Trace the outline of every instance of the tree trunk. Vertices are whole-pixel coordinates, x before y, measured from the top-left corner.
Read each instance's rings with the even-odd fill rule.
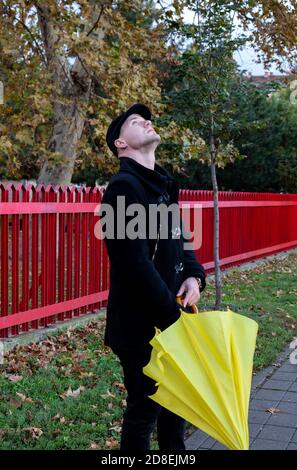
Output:
[[[214,118],[211,114],[210,144],[211,162],[211,176],[214,195],[214,252],[215,274],[215,280],[216,296],[215,309],[219,310],[221,307],[221,274],[220,270],[219,247],[219,218],[218,195],[218,189],[216,173],[216,152],[214,136]]]
[[[85,122],[83,107],[89,101],[92,82],[91,75],[85,67],[79,56],[71,67],[63,50],[63,45],[60,44],[54,21],[54,13],[45,1],[42,6],[36,5],[38,16],[39,25],[46,53],[47,65],[52,77],[53,82],[60,98],[55,100],[53,109],[54,113],[52,130],[48,145],[48,150],[53,153],[53,159],[47,160],[44,163],[37,181],[40,184],[66,185],[71,182],[76,156],[77,145],[81,138]],[[96,34],[98,41],[102,39],[105,33],[97,24],[104,21],[102,17],[103,5],[97,0],[90,0],[90,20],[82,34]],[[103,4],[108,6],[108,1]]]
[[[38,184],[54,184],[67,185],[71,182],[76,156],[76,149],[84,128],[84,118],[80,109],[79,104],[74,98],[72,103],[68,104],[55,103],[54,108],[54,122],[52,132],[48,146],[49,150],[60,153],[62,158],[58,163],[51,164],[48,160],[45,161],[38,178]],[[84,97],[87,101],[88,96]]]

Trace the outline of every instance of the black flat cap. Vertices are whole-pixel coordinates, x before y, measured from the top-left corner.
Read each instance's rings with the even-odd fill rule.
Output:
[[[151,112],[149,108],[143,104],[137,103],[132,106],[125,112],[116,117],[111,123],[108,128],[106,135],[106,141],[108,146],[115,156],[118,156],[117,152],[117,148],[114,144],[114,141],[119,137],[121,128],[124,122],[129,116],[133,114],[137,114],[141,115],[144,119],[151,120]]]

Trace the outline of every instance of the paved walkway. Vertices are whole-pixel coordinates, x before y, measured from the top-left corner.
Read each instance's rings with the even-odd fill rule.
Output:
[[[249,416],[250,450],[297,450],[297,365],[292,364],[289,357],[293,350],[288,346],[278,359],[276,363],[258,373],[253,379],[252,389],[250,403]],[[227,450],[224,446],[200,430],[196,430],[186,441],[186,448],[189,450]],[[269,409],[275,409],[280,410],[273,413],[266,411]]]

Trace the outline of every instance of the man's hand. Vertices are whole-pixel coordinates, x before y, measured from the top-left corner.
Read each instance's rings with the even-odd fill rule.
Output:
[[[189,277],[182,283],[180,288],[177,294],[177,296],[181,296],[185,293],[185,296],[183,300],[183,307],[186,307],[187,305],[192,306],[192,305],[197,303],[200,298],[200,292],[197,280],[193,277]]]

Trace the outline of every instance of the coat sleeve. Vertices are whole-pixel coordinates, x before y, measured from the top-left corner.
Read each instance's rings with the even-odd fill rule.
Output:
[[[205,289],[206,285],[206,274],[204,269],[202,265],[196,257],[194,250],[190,249],[184,249],[184,279],[182,280],[185,280],[189,277],[198,277],[201,279],[202,287],[200,288],[200,292],[201,292]],[[184,244],[186,240],[185,241],[184,235],[182,235],[183,241]],[[183,225],[182,224],[183,229],[182,234],[185,233]]]
[[[102,202],[111,206],[114,211],[114,239],[105,235],[105,241],[112,268],[117,270],[120,274],[125,284],[141,299],[143,303],[153,316],[157,327],[163,329],[175,322],[180,316],[180,306],[176,301],[175,297],[164,282],[151,259],[150,254],[149,246],[147,238],[139,238],[131,239],[125,236],[124,238],[117,238],[117,196],[125,196],[125,209],[129,204],[141,203],[133,187],[128,183],[121,181],[111,187],[106,189]],[[135,215],[125,218],[126,226]]]

